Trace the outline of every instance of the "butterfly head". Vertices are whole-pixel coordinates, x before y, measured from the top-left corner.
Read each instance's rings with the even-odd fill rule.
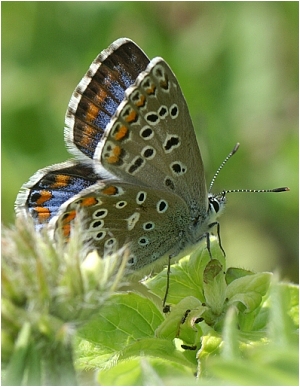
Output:
[[[239,143],[237,143],[233,149],[227,156],[221,164],[214,175],[212,179],[211,183],[209,187],[208,200],[208,205],[207,218],[209,223],[208,226],[209,226],[216,223],[218,218],[222,213],[225,207],[226,201],[226,193],[229,191],[223,191],[217,194],[213,194],[212,195],[211,190],[216,179],[216,178],[221,170],[227,162],[237,151],[239,147]]]
[[[220,215],[222,214],[225,207],[226,201],[225,191],[221,192],[223,193],[215,194],[209,193],[208,196],[208,201],[209,205],[208,210],[208,214],[210,222],[211,223],[215,222]]]

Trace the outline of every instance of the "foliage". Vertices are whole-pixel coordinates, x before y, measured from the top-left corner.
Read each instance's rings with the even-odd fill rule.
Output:
[[[73,361],[73,340],[78,326],[85,323],[98,311],[99,307],[107,302],[113,292],[122,284],[122,275],[126,261],[118,256],[119,261],[113,258],[109,261],[99,259],[98,255],[91,253],[83,261],[82,256],[82,238],[76,226],[72,240],[66,247],[58,240],[56,245],[51,241],[46,233],[41,235],[36,233],[30,220],[19,219],[13,229],[4,229],[2,252],[2,362],[6,364],[4,384],[13,385],[27,384],[72,385],[77,382]]]
[[[101,260],[95,252],[83,260],[80,254],[80,235],[76,233],[67,247],[58,243],[55,249],[46,235],[35,235],[29,223],[18,222],[13,230],[4,229],[2,280],[2,355],[5,366],[4,384],[40,384],[67,385],[79,383],[109,385],[219,385],[223,384],[242,385],[298,385],[298,286],[277,281],[271,273],[253,273],[242,269],[226,268],[226,261],[220,251],[216,241],[212,241],[211,254],[215,258],[211,260],[207,250],[197,251],[171,266],[170,285],[164,314],[161,304],[166,285],[166,270],[138,285],[125,283],[123,274],[126,251],[106,260]]]
[[[170,311],[164,316],[160,306],[143,295],[133,293],[116,295],[112,298],[113,310],[110,305],[102,310],[96,317],[79,332],[80,341],[77,363],[80,367],[92,366],[99,369],[97,381],[103,385],[144,385],[155,384],[182,385],[207,384],[268,385],[298,384],[297,374],[298,370],[297,326],[298,310],[298,287],[288,284],[275,282],[271,273],[252,273],[244,270],[231,268],[226,271],[224,258],[218,254],[213,254],[218,258],[211,260],[205,249],[200,256],[196,253],[172,267],[168,300],[171,304]],[[164,295],[166,280],[166,270],[146,282],[146,286],[161,299]],[[288,356],[283,362],[283,354]]]

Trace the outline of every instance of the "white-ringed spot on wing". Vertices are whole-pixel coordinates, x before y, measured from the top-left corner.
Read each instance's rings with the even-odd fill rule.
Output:
[[[158,110],[158,115],[159,115],[161,119],[165,119],[168,115],[169,113],[168,108],[164,105],[162,105]]]
[[[131,254],[130,255],[128,259],[127,264],[128,266],[132,266],[136,264],[137,262],[137,257],[135,255]]]
[[[104,230],[100,231],[96,233],[94,233],[93,238],[98,241],[102,240],[106,235],[106,231],[102,231]]]
[[[127,222],[127,227],[128,231],[130,231],[134,228],[140,217],[140,213],[138,212],[134,212],[133,214],[126,219],[125,219]]]
[[[143,229],[146,231],[150,231],[154,229],[155,227],[155,223],[151,221],[149,222],[147,222],[143,224]]]
[[[95,220],[90,223],[89,229],[92,230],[99,229],[103,228],[104,224],[104,220],[100,219],[96,220]]]
[[[145,201],[147,197],[147,193],[144,191],[139,191],[136,197],[136,203],[139,205],[143,204]]]
[[[118,201],[120,202],[116,203],[115,207],[118,209],[121,209],[125,207],[128,203],[125,201]]]
[[[156,204],[156,208],[158,213],[162,213],[166,212],[168,208],[168,204],[167,201],[163,200],[161,200]]]
[[[159,123],[160,119],[159,115],[156,112],[152,111],[154,112],[150,112],[145,115],[145,118],[147,122],[151,125],[157,125]]]
[[[175,190],[175,186],[174,182],[170,177],[166,177],[164,180],[164,185],[168,188],[173,191]]]
[[[150,160],[154,158],[156,154],[156,150],[152,147],[151,146],[147,146],[143,148],[141,152],[141,156],[147,159],[148,160]]]
[[[128,166],[126,169],[126,171],[132,175],[133,175],[139,171],[145,164],[145,160],[142,157],[138,156],[136,156]]]
[[[113,249],[115,247],[117,242],[116,238],[109,238],[109,239],[105,241],[104,246],[107,249]]]
[[[160,258],[161,256],[162,255],[157,252],[156,252],[152,254],[150,258],[152,262],[153,261],[154,261]]]
[[[179,113],[179,109],[177,105],[178,104],[173,104],[169,109],[169,113],[171,118],[173,119],[177,118]]]
[[[163,144],[163,148],[165,153],[171,153],[174,149],[178,148],[181,144],[181,140],[179,136],[172,134],[168,134]]]
[[[149,140],[153,138],[154,134],[154,133],[153,129],[146,125],[146,126],[143,127],[140,131],[140,136],[145,140]]]
[[[149,239],[144,236],[140,238],[139,237],[138,244],[143,247],[147,246],[150,242],[149,243]]]
[[[172,172],[175,176],[179,176],[185,174],[187,170],[187,168],[182,162],[178,161],[177,161],[170,164],[170,168]]]
[[[99,209],[95,211],[92,215],[92,217],[98,219],[105,218],[107,216],[108,212],[108,210],[106,209]]]

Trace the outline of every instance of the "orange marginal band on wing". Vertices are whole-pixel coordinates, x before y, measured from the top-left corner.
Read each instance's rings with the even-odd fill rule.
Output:
[[[125,136],[126,138],[126,136],[128,132],[128,128],[124,125],[122,125],[119,129],[117,133],[114,136],[115,140],[119,141],[123,139]]]
[[[83,135],[82,136],[79,143],[82,147],[86,147],[90,146],[91,143],[93,138],[96,136],[97,130],[95,130],[92,126],[88,125],[84,125]]]
[[[129,123],[134,122],[136,119],[137,113],[132,109],[130,113],[127,115],[126,120]]]
[[[102,191],[103,194],[108,195],[115,195],[117,192],[117,188],[114,186],[109,186],[105,188]]]
[[[135,102],[135,104],[137,107],[141,107],[145,105],[145,103],[146,99],[144,95],[141,94],[140,97],[140,99]]]
[[[156,87],[155,84],[153,84],[149,86],[146,90],[146,91],[148,95],[155,94]]]
[[[82,205],[80,206],[87,207],[92,206],[97,204],[97,199],[96,199],[93,197],[85,197],[87,198],[83,198],[80,203]]]
[[[70,235],[71,225],[69,224],[67,224],[62,227],[63,232],[63,236],[65,237],[69,237]]]
[[[62,220],[62,225],[63,235],[66,237],[70,235],[70,233],[71,227],[70,222],[75,219],[76,215],[76,211],[74,210],[70,212],[66,214],[65,214]]]
[[[62,223],[65,224],[70,223],[76,216],[76,211],[74,210],[67,213],[63,216]]]
[[[39,221],[42,223],[43,223],[49,219],[50,215],[50,210],[44,207],[42,207],[38,206],[40,207],[35,207],[34,209],[36,212],[38,216]]]
[[[55,176],[55,180],[50,186],[50,188],[54,189],[57,188],[61,188],[65,187],[69,184],[71,177],[63,174],[57,174],[59,175]]]
[[[52,197],[52,193],[51,192],[46,190],[42,190],[39,197],[36,201],[37,206],[38,205],[41,205],[48,201]]]
[[[86,118],[87,122],[93,122],[97,117],[99,112],[99,108],[93,104],[91,102],[88,107],[88,110],[86,114]]]
[[[101,106],[103,105],[103,103],[107,97],[107,91],[102,88],[97,88],[97,91],[93,98],[93,102],[98,105]]]
[[[119,156],[121,155],[121,151],[122,151],[120,146],[115,146],[112,150],[112,155],[106,159],[107,162],[111,164],[117,163],[119,160]]]

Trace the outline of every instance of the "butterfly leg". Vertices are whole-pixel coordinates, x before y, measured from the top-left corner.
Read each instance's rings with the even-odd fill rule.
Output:
[[[170,274],[171,268],[170,270],[171,264],[171,260],[173,256],[174,255],[169,255],[167,271],[167,275],[166,288],[165,295],[163,301],[163,312],[165,313],[169,311],[169,307],[170,306],[166,305],[166,301],[168,294],[170,282]]]
[[[226,257],[226,255],[225,250],[224,250],[221,242],[220,229],[220,223],[218,222],[214,222],[209,225],[209,228],[211,228],[215,226],[217,226],[217,232],[218,240],[220,248],[223,253],[224,257]],[[210,247],[210,234],[208,231],[206,234],[207,245],[207,249],[209,253],[211,260],[212,258]]]
[[[213,259],[212,256],[210,246],[210,234],[208,231],[206,234],[206,246],[211,260]]]

